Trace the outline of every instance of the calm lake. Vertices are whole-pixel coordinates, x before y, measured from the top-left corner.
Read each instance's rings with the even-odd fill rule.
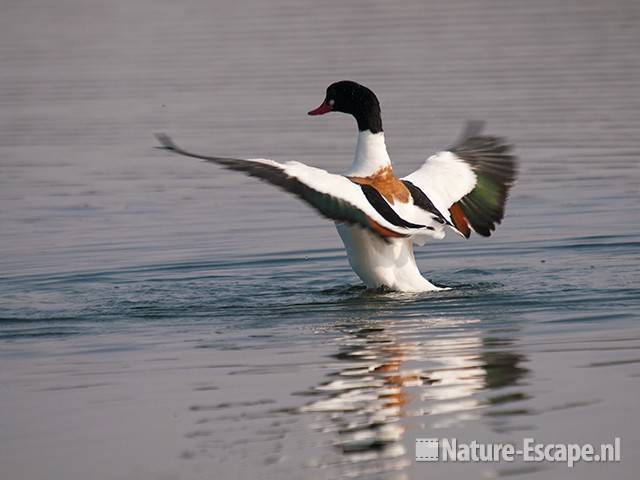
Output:
[[[0,16],[0,477],[7,480],[350,479],[408,480],[433,478],[636,479],[640,463],[635,450],[640,440],[640,5],[637,0],[601,0],[303,1],[8,0]],[[166,132],[187,149],[210,154],[296,160],[341,173],[352,161],[357,130],[353,118],[337,114],[309,118],[305,112],[319,105],[330,82],[350,78],[369,86],[381,99],[387,144],[398,175],[414,171],[429,155],[454,143],[466,119],[486,119],[488,133],[504,136],[515,144],[521,170],[503,222],[491,238],[449,236],[416,249],[417,262],[427,278],[452,290],[418,295],[369,293],[351,270],[334,226],[296,199],[251,178],[155,149],[154,132]],[[416,437],[519,444],[527,437],[546,443],[606,444],[620,437],[622,461],[611,463],[471,463],[415,462]]]

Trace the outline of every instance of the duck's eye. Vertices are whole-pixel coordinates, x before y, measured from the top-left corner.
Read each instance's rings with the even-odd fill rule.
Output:
[[[329,106],[333,107],[335,102],[335,100],[333,99],[329,99],[330,100],[328,102]]]

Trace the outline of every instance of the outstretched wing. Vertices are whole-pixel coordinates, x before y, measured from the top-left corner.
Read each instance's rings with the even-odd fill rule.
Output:
[[[207,156],[191,153],[177,146],[170,137],[164,134],[157,134],[156,137],[163,148],[175,153],[211,162],[232,170],[241,171],[251,176],[259,178],[299,197],[326,217],[335,221],[358,225],[371,231],[385,239],[396,237],[408,237],[429,227],[411,223],[395,217],[381,214],[370,202],[365,191],[346,177],[330,173],[324,170],[308,166],[298,162],[279,163],[268,159],[241,159]]]
[[[502,138],[480,134],[484,124],[480,122],[468,122],[460,139],[450,150],[440,152],[430,157],[421,168],[404,178],[424,193],[434,207],[461,233],[468,238],[472,229],[481,236],[490,236],[496,225],[500,223],[504,216],[504,207],[510,188],[514,184],[517,172],[517,159],[510,153],[511,147]]]

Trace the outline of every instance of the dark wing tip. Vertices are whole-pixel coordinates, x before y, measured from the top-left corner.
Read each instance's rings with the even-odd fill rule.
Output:
[[[175,152],[178,148],[172,139],[167,134],[163,133],[155,133],[154,135],[160,144],[157,148],[170,150]]]
[[[504,216],[505,205],[510,189],[515,182],[517,174],[517,157],[511,154],[512,147],[504,138],[481,134],[482,122],[468,122],[461,138],[451,150],[455,154],[470,165],[478,178],[477,184],[473,191],[459,201],[460,206],[474,231],[483,236],[490,236],[495,229],[495,225],[500,223]]]
[[[480,135],[484,129],[486,122],[482,120],[467,120],[460,135],[458,139],[451,148],[451,150],[455,149],[462,144],[468,139],[472,137],[476,137]]]

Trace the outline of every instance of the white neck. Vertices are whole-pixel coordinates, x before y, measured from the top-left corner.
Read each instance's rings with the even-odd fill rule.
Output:
[[[392,165],[387,151],[383,132],[373,134],[368,130],[359,132],[357,142],[354,162],[346,174],[348,176],[366,177],[371,175],[380,169]]]

